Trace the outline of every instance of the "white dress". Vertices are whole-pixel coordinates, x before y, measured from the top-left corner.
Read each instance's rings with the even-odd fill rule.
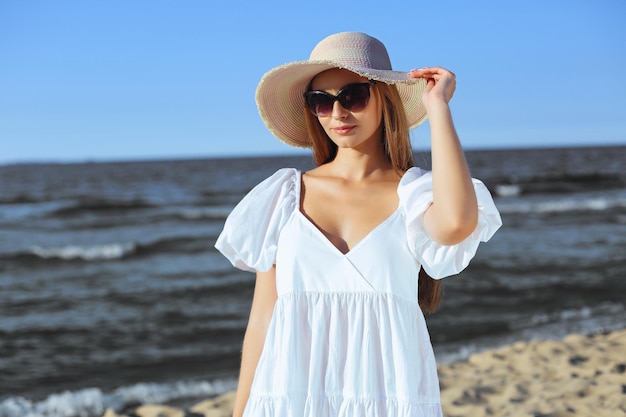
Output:
[[[480,181],[474,180],[480,210],[478,226],[472,235],[458,245],[443,246],[431,240],[423,229],[423,214],[432,201],[432,175],[418,168],[412,168],[405,173],[398,186],[399,208],[344,255],[300,212],[301,173],[294,168],[280,170],[254,188],[229,215],[216,246],[237,268],[250,271],[267,271],[276,263],[277,299],[261,356],[256,370],[244,416],[251,417],[441,417],[440,393],[435,360],[424,317],[418,305],[418,273],[421,265],[434,279],[459,273],[475,254],[480,241],[487,241],[501,225],[500,216],[487,189]]]

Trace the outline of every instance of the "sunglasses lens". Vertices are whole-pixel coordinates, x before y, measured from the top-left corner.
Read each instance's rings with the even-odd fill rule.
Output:
[[[326,116],[332,113],[332,110],[334,102],[334,97],[320,91],[313,91],[306,94],[308,108],[309,108],[312,113],[318,116]]]
[[[329,116],[333,110],[334,101],[339,101],[342,107],[349,111],[361,111],[367,106],[370,96],[370,84],[366,83],[348,85],[344,88],[335,96],[323,91],[310,91],[305,94],[307,105],[312,113],[319,117]]]
[[[346,110],[353,111],[361,111],[367,106],[370,95],[369,88],[369,84],[356,84],[344,88],[337,97],[340,103]]]

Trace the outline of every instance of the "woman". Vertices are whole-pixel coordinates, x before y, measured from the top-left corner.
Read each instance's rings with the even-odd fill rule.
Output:
[[[257,88],[257,106],[267,126],[279,139],[293,146],[312,147],[317,168],[304,173],[291,168],[281,169],[253,189],[231,213],[215,246],[237,267],[258,273],[244,345],[234,416],[300,417],[349,416],[442,416],[436,366],[420,303],[426,311],[435,309],[439,300],[439,285],[423,272],[417,280],[421,269],[436,279],[460,272],[474,255],[480,241],[487,241],[502,223],[485,185],[471,178],[452,121],[448,103],[455,89],[455,75],[442,68],[424,68],[406,73],[393,71],[385,48],[378,40],[361,33],[339,33],[320,41],[307,61],[290,63],[269,71]],[[432,173],[414,167],[408,130],[429,117],[432,146]]]

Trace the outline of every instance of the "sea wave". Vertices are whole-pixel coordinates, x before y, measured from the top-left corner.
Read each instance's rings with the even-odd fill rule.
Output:
[[[525,320],[518,320],[510,326],[513,329],[531,328],[548,324],[553,323],[584,322],[591,320],[595,317],[614,316],[623,314],[625,310],[624,305],[616,303],[607,302],[594,306],[585,306],[574,309],[567,309],[559,311],[538,313],[530,316]]]
[[[207,207],[188,208],[182,209],[177,212],[177,216],[185,220],[223,220],[229,215],[233,208],[233,206],[211,206]]]
[[[508,331],[497,334],[478,334],[468,340],[445,344],[434,345],[438,361],[442,363],[448,363],[465,360],[472,354],[489,349],[494,349],[520,341],[539,340],[554,340],[563,338],[572,333],[589,335],[620,330],[626,328],[626,309],[623,303],[606,302],[593,306],[583,306],[578,308],[566,309],[549,312],[532,314],[526,319],[519,319],[514,323],[508,323]]]
[[[235,204],[203,205],[153,205],[142,200],[122,201],[103,200],[82,202],[58,200],[45,202],[13,202],[4,206],[0,202],[0,219],[12,222],[23,221],[30,218],[55,219],[62,221],[65,228],[97,228],[119,226],[125,225],[130,221],[137,223],[176,221],[199,221],[224,220],[232,210]]]
[[[0,196],[0,205],[28,204],[37,203],[42,201],[42,199],[36,198],[30,195],[24,194],[20,194],[12,196]]]
[[[47,214],[50,216],[59,217],[68,217],[75,216],[79,214],[89,213],[93,213],[139,210],[154,208],[156,206],[141,199],[121,200],[116,200],[93,198],[81,198],[73,203],[57,209]]]
[[[518,196],[522,194],[522,186],[515,184],[496,184],[494,188],[495,194],[500,197],[507,197]]]
[[[134,256],[147,256],[159,253],[185,252],[190,253],[207,250],[206,242],[214,241],[214,236],[200,235],[202,236],[170,236],[148,242],[119,242],[103,243],[91,245],[71,244],[60,246],[45,247],[36,245],[26,250],[15,253],[1,255],[0,260],[21,262],[44,261],[76,261],[93,262],[118,260]]]
[[[134,252],[137,248],[136,244],[129,242],[123,243],[110,243],[88,246],[70,245],[58,247],[53,247],[47,248],[39,246],[35,246],[31,249],[31,253],[36,256],[43,259],[79,260],[88,261],[93,261],[119,259]]]
[[[533,201],[511,201],[501,200],[497,201],[497,206],[501,214],[522,214],[531,213],[544,214],[574,212],[601,211],[606,211],[618,208],[626,208],[626,197],[604,196],[592,196],[588,197],[549,199]]]
[[[621,174],[613,173],[588,173],[582,174],[562,173],[564,174],[550,176],[540,175],[523,178],[502,179],[493,187],[496,194],[503,197],[523,195],[540,194],[561,194],[594,191],[600,189],[606,190],[624,188],[626,185],[626,179]]]
[[[144,404],[162,404],[176,400],[185,399],[202,399],[215,396],[236,388],[236,379],[221,379],[212,381],[182,381],[169,384],[155,383],[142,383],[117,389],[109,393],[104,392],[98,388],[87,388],[75,391],[68,391],[52,394],[42,401],[34,402],[23,397],[9,397],[0,403],[0,417],[99,417],[109,408],[118,413],[128,408]]]

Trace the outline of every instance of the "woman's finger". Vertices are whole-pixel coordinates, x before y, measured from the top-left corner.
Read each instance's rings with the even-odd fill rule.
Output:
[[[455,74],[447,69],[440,67],[429,67],[425,68],[414,69],[408,72],[409,76],[413,78],[431,78],[437,81],[442,78],[447,76],[455,78]]]

